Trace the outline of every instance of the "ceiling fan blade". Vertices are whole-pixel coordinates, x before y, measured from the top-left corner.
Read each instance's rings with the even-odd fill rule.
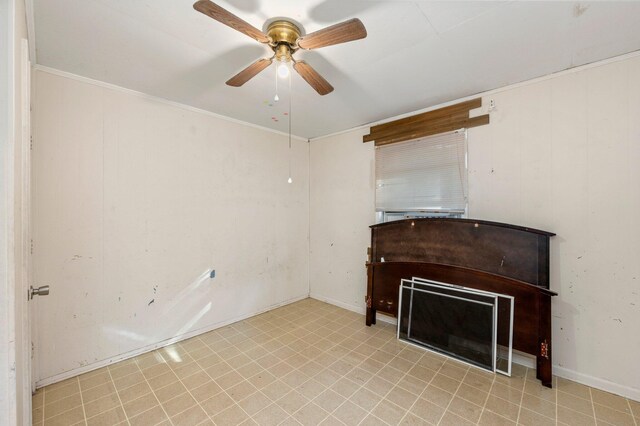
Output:
[[[304,49],[314,49],[365,38],[367,36],[367,32],[362,22],[359,19],[356,18],[325,28],[302,37],[298,41],[298,46]]]
[[[269,43],[270,39],[264,33],[230,12],[209,0],[200,0],[193,4],[194,9],[236,30],[245,34],[261,43]]]
[[[325,95],[333,91],[334,89],[322,76],[309,65],[303,61],[298,61],[294,63],[294,68],[302,77],[306,82],[310,85],[321,95]]]
[[[226,82],[227,85],[235,87],[240,87],[248,81],[266,68],[272,63],[272,59],[260,59],[247,67]]]

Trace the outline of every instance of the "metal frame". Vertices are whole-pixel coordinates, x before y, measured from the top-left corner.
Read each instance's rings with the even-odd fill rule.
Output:
[[[412,281],[419,282],[427,282],[437,286],[441,286],[447,288],[457,288],[468,289],[476,293],[494,295],[500,298],[506,299],[510,301],[509,328],[509,345],[507,349],[508,351],[508,368],[506,372],[504,370],[494,369],[498,372],[510,377],[512,370],[513,346],[513,333],[514,311],[515,298],[513,296],[476,289],[471,289],[467,287],[430,280],[417,277],[412,277]],[[498,352],[496,347],[496,357]],[[497,309],[496,314],[497,316]]]
[[[418,345],[412,341],[410,335],[411,331],[413,296],[414,291],[433,294],[440,296],[461,300],[492,307],[493,324],[492,335],[493,335],[492,342],[493,351],[492,356],[492,371],[511,376],[513,334],[514,297],[502,294],[479,290],[457,285],[439,282],[412,276],[412,280],[402,278],[399,288],[398,322],[396,335],[399,340],[448,357],[486,371],[488,369],[455,357],[435,348],[430,348],[428,344]],[[509,331],[508,364],[507,372],[497,368],[497,359],[500,353],[497,342],[498,312],[499,300],[500,298],[509,300],[510,306]],[[433,292],[427,290],[416,288],[415,284],[426,285],[432,287],[456,291],[457,292],[477,295],[489,298],[493,298],[493,304],[489,303],[441,293]],[[403,291],[406,287],[411,293],[407,330],[407,339],[400,339],[400,332]]]

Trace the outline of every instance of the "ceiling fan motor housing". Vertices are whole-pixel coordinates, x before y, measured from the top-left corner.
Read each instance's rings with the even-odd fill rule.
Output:
[[[302,33],[296,25],[289,21],[283,20],[278,20],[271,23],[267,29],[267,34],[271,41],[271,45],[275,53],[276,59],[280,61],[291,61],[291,54],[297,50],[296,43]]]

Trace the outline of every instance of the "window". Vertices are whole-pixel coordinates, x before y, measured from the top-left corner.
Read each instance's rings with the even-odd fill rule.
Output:
[[[467,195],[466,129],[458,131],[376,147],[376,217],[378,223],[407,218],[418,217],[462,217],[466,215]]]

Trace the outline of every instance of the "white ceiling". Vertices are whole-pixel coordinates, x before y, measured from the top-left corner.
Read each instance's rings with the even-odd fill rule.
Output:
[[[292,133],[307,138],[321,136],[495,88],[640,49],[640,2],[499,2],[324,0],[218,0],[218,4],[260,29],[268,18],[287,15],[302,24],[307,33],[355,17],[360,18],[369,32],[366,39],[312,51],[298,51],[295,58],[306,60],[336,88],[333,93],[320,97],[296,74],[293,79],[293,104]],[[34,0],[37,60],[39,64],[146,93],[266,127],[287,131],[287,97],[280,91],[281,102],[269,104],[275,93],[275,70],[269,68],[239,89],[224,85],[227,79],[258,58],[270,56],[268,48],[192,9],[193,0]]]

